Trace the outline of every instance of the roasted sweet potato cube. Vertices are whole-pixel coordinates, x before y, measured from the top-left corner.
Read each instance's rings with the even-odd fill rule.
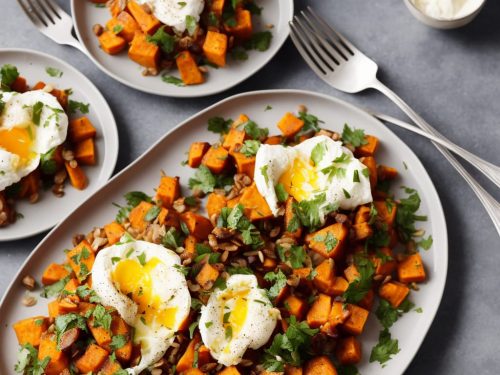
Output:
[[[316,252],[326,258],[337,258],[341,253],[344,243],[346,240],[349,232],[347,226],[341,223],[336,223],[313,233],[308,234],[305,239],[305,241],[308,245],[310,249]]]
[[[355,149],[355,153],[356,157],[369,156],[373,156],[378,148],[379,142],[378,138],[374,136],[370,135],[365,135],[365,139],[366,143],[360,146]]]
[[[301,321],[303,318],[308,306],[306,301],[294,295],[291,295],[284,299],[284,305],[290,314],[296,317],[298,321]]]
[[[405,300],[410,291],[408,287],[404,284],[392,281],[382,284],[379,289],[379,293],[380,297],[385,299],[395,308],[399,307],[401,303]]]
[[[186,225],[190,234],[194,236],[200,240],[206,240],[213,229],[213,225],[211,223],[209,219],[201,215],[191,212],[186,212],[181,215],[181,219]]]
[[[23,76],[18,76],[14,81],[11,86],[11,89],[16,92],[23,93],[28,90],[28,88],[26,78],[22,77]]]
[[[369,314],[369,311],[363,308],[356,305],[351,304],[347,304],[347,309],[349,312],[349,316],[342,325],[342,329],[346,332],[352,335],[358,335],[362,333]]]
[[[110,223],[105,225],[104,228],[105,233],[108,240],[108,244],[111,245],[117,243],[125,232],[125,230],[122,225],[114,221]]]
[[[317,328],[321,326],[327,322],[330,313],[332,302],[331,296],[327,295],[328,294],[319,293],[318,297],[313,303],[307,314],[307,321],[308,325],[312,328]]]
[[[82,240],[76,247],[71,250],[66,254],[68,262],[77,277],[79,281],[85,280],[92,269],[94,263],[95,257],[94,251],[89,243],[85,240]]]
[[[151,13],[146,12],[146,10],[138,3],[134,0],[127,1],[127,8],[128,12],[132,15],[141,29],[145,34],[149,34],[151,35],[161,26],[161,22]]]
[[[158,187],[156,193],[155,199],[160,202],[162,206],[167,207],[171,207],[173,203],[180,195],[180,190],[179,177],[162,176]]]
[[[70,182],[73,187],[79,190],[82,190],[86,188],[88,184],[88,180],[86,175],[83,169],[78,165],[77,165],[73,167],[70,162],[65,162],[65,168],[69,177]]]
[[[54,263],[50,263],[44,271],[42,275],[42,279],[41,280],[43,285],[50,285],[64,278],[70,274],[70,273],[63,265]]]
[[[295,216],[294,208],[293,207],[296,202],[294,198],[291,196],[289,196],[286,201],[285,206],[285,220],[284,222],[285,226],[285,230],[286,232],[291,234],[292,236],[296,238],[300,238],[302,234],[302,226],[299,220]],[[289,228],[292,229],[291,225],[293,222],[295,217],[295,219],[297,229],[291,233],[289,232]]]
[[[283,137],[278,135],[279,136],[269,136],[264,142],[265,144],[274,145],[278,145],[282,144],[283,140]]]
[[[396,267],[396,262],[393,257],[393,253],[391,249],[387,247],[381,247],[383,248],[377,249],[376,253],[371,255],[370,258],[375,268],[375,274],[384,276],[391,275]]]
[[[55,334],[46,333],[42,334],[42,335],[38,351],[38,359],[42,360],[49,356],[50,360],[44,370],[44,375],[60,375],[61,372],[68,367],[69,363],[67,356],[62,351],[57,349],[57,344]]]
[[[216,16],[220,18],[222,15],[223,10],[224,8],[225,0],[212,0],[211,5],[211,10]],[[226,374],[224,375],[228,375],[230,374]]]
[[[212,217],[215,214],[220,214],[222,208],[226,207],[226,198],[224,195],[220,194],[213,192],[215,193],[210,193],[207,198],[206,208],[208,215],[208,217]]]
[[[354,221],[355,224],[359,224],[367,222],[370,220],[370,214],[371,210],[370,207],[366,206],[360,206],[356,212],[355,218]]]
[[[92,315],[87,321],[87,325],[92,335],[99,346],[103,346],[103,347],[111,343],[112,337],[112,333],[108,330],[101,326],[95,326],[95,319]]]
[[[137,206],[133,208],[129,214],[129,220],[132,227],[133,228],[141,231],[147,228],[148,223],[145,219],[146,215],[149,211],[149,210],[153,208],[153,204],[145,201],[141,201]]]
[[[106,25],[109,31],[114,32],[122,37],[129,43],[133,40],[136,31],[141,31],[140,27],[134,18],[126,11],[122,11],[115,17],[111,18]],[[117,32],[115,31],[120,30]]]
[[[226,367],[221,371],[216,374],[220,375],[241,375],[236,366],[228,366],[230,367]]]
[[[233,149],[237,146],[238,146],[242,145],[247,137],[245,131],[236,127],[232,127],[229,131],[228,134],[225,135],[224,140],[222,146],[229,151],[235,150]]]
[[[96,153],[95,146],[93,138],[88,138],[76,144],[74,151],[74,156],[78,163],[84,165],[96,165]]]
[[[199,84],[203,83],[205,79],[196,62],[193,56],[190,52],[186,50],[179,53],[176,58],[176,64],[180,74],[182,80],[185,85],[192,85]]]
[[[197,168],[200,166],[203,157],[210,147],[210,144],[206,142],[195,142],[191,144],[190,149],[188,155],[188,165],[192,168]]]
[[[219,271],[213,267],[213,266],[208,263],[205,263],[196,277],[196,281],[202,288],[206,290],[211,289],[211,288],[217,279],[219,275]]]
[[[285,365],[285,370],[284,374],[287,375],[301,375],[303,374],[303,370],[302,367],[294,367],[290,365]]]
[[[379,165],[377,168],[378,179],[381,181],[390,180],[392,180],[396,178],[398,174],[398,172],[395,168],[383,165]]]
[[[252,221],[266,219],[272,217],[273,215],[266,200],[261,195],[256,187],[255,182],[252,185],[244,189],[239,202],[245,209],[245,215]]]
[[[300,119],[293,114],[288,111],[280,120],[277,125],[281,131],[284,137],[290,138],[295,136],[304,126],[304,121]]]
[[[202,341],[200,336],[197,332],[189,343],[183,354],[178,361],[176,367],[176,371],[179,373],[186,373],[184,372],[193,367],[195,356],[195,347]]]
[[[353,282],[360,277],[360,273],[359,272],[354,264],[350,264],[344,271],[344,275],[349,283],[351,283]]]
[[[117,373],[119,373],[122,368],[119,362],[111,359],[109,356],[108,359],[107,359],[102,367],[99,372],[100,375],[114,375]]]
[[[337,375],[337,372],[335,366],[327,356],[317,356],[309,360],[305,366],[304,375]]]
[[[226,168],[228,161],[229,154],[227,150],[223,147],[216,147],[212,146],[205,154],[202,160],[202,164],[209,168],[211,172],[215,174],[219,174]]]
[[[347,308],[344,304],[340,302],[334,301],[331,307],[330,313],[328,317],[328,322],[332,328],[334,328],[344,323],[347,319],[349,315],[349,312]]]
[[[361,360],[361,343],[353,336],[349,336],[338,341],[336,349],[336,356],[339,361],[342,365],[351,365],[359,363]]]
[[[390,226],[393,226],[396,216],[397,208],[397,204],[390,200],[375,200],[373,203],[377,211],[378,215],[378,219]]]
[[[340,276],[334,278],[334,282],[331,288],[329,289],[328,294],[332,295],[333,296],[339,296],[343,294],[348,288],[349,284],[345,278]]]
[[[365,222],[361,223],[352,225],[353,231],[354,229],[355,238],[356,240],[361,241],[365,240],[373,235],[373,230],[371,226],[368,222]]]
[[[109,354],[106,350],[95,344],[90,344],[83,355],[75,361],[75,366],[80,372],[85,374],[91,372],[89,373],[97,372],[103,365],[108,358]]]
[[[422,282],[426,280],[426,274],[424,266],[420,254],[416,253],[406,257],[398,263],[397,268],[398,277],[399,281],[405,283],[418,282]]]
[[[127,43],[125,39],[111,31],[104,31],[98,38],[101,49],[105,52],[111,55],[117,54],[122,51],[125,47]]]
[[[153,69],[157,69],[160,56],[160,51],[159,47],[155,44],[148,41],[145,34],[141,32],[136,32],[132,41],[129,48],[128,53],[129,58],[137,63],[142,66]]]
[[[96,130],[95,128],[87,117],[84,116],[79,118],[74,119],[69,122],[68,135],[69,140],[73,143],[76,144],[85,140],[89,138],[94,138],[96,135]]]
[[[328,258],[321,263],[316,267],[316,275],[313,280],[314,285],[321,291],[327,294],[333,285],[335,277],[334,267],[334,263],[332,259]]]
[[[237,8],[235,16],[236,24],[235,26],[231,26],[225,25],[226,31],[231,34],[236,38],[242,40],[249,39],[252,35],[253,28],[252,23],[251,15],[250,11],[241,8]]]
[[[255,156],[246,156],[242,153],[238,152],[232,152],[231,155],[234,159],[236,163],[236,167],[237,173],[241,174],[245,174],[251,178],[253,179],[254,175],[255,167],[255,163],[256,159]]]
[[[224,67],[226,63],[226,56],[228,39],[226,34],[220,33],[213,31],[209,30],[206,35],[205,41],[203,45],[203,50],[206,57],[210,62],[220,67]]]
[[[39,347],[42,333],[46,331],[48,327],[48,322],[46,318],[42,316],[36,316],[29,318],[20,320],[13,324],[13,328],[17,337],[19,345],[30,344],[35,347]]]

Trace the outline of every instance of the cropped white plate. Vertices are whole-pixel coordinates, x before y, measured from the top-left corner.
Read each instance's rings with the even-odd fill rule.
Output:
[[[89,56],[100,69],[110,76],[124,84],[138,90],[158,95],[174,97],[197,97],[210,95],[224,91],[247,79],[268,63],[278,51],[288,36],[289,32],[288,22],[293,18],[293,0],[256,0],[256,4],[263,7],[261,16],[253,16],[254,26],[255,31],[267,30],[266,25],[273,25],[271,32],[273,36],[269,49],[263,52],[255,51],[249,51],[249,58],[245,61],[235,61],[229,57],[226,67],[217,69],[210,68],[204,84],[180,87],[163,82],[160,76],[143,76],[141,66],[129,59],[125,51],[117,55],[108,55],[100,48],[97,38],[92,31],[92,26],[98,23],[104,26],[110,17],[109,9],[97,7],[89,1],[79,0],[71,0],[71,9],[77,35],[80,41],[87,51]],[[175,69],[167,73],[179,77],[178,73]]]
[[[428,216],[428,221],[422,223],[422,228],[434,236],[434,244],[430,250],[421,252],[426,266],[428,281],[421,285],[420,291],[412,293],[412,300],[424,313],[409,312],[392,327],[393,337],[398,338],[401,350],[383,369],[378,363],[368,363],[371,347],[377,342],[380,329],[375,317],[371,315],[361,339],[363,350],[363,361],[359,367],[362,374],[402,374],[416,353],[431,324],[439,305],[445,284],[448,257],[446,224],[438,195],[426,171],[411,149],[407,146],[380,122],[358,108],[337,99],[309,92],[283,90],[244,93],[224,100],[190,118],[171,131],[130,166],[115,177],[104,187],[69,216],[42,241],[25,263],[9,288],[0,305],[0,314],[2,321],[0,328],[0,373],[6,373],[14,367],[17,341],[11,325],[19,319],[39,314],[47,315],[47,300],[41,299],[35,307],[27,308],[20,303],[25,291],[20,283],[23,276],[29,273],[39,280],[44,269],[50,261],[60,262],[64,260],[63,249],[70,247],[72,236],[76,233],[85,233],[95,226],[101,226],[113,220],[117,210],[110,202],[123,202],[123,194],[130,191],[139,190],[152,194],[159,181],[161,169],[170,175],[180,176],[183,189],[187,193],[186,183],[193,172],[191,168],[180,166],[192,141],[217,141],[218,136],[207,131],[207,120],[214,116],[235,117],[241,113],[245,113],[262,126],[270,127],[271,134],[278,134],[276,123],[286,111],[295,111],[300,104],[306,105],[310,112],[325,121],[324,128],[340,131],[346,122],[355,127],[364,129],[370,134],[376,135],[382,143],[377,156],[378,162],[399,168],[401,174],[395,182],[394,186],[406,185],[418,189],[422,200],[421,213]],[[271,110],[265,111],[267,105],[273,106]],[[403,161],[408,165],[407,171],[403,166]]]
[[[97,165],[85,167],[85,172],[88,176],[89,184],[87,188],[81,191],[74,189],[68,182],[65,190],[65,194],[62,198],[58,198],[49,191],[42,192],[40,199],[36,204],[30,204],[26,199],[16,203],[16,210],[24,216],[13,224],[0,229],[0,242],[28,237],[48,230],[53,227],[95,192],[99,188],[104,185],[112,174],[116,163],[118,152],[118,137],[116,125],[113,115],[107,103],[96,87],[82,74],[76,69],[59,59],[37,51],[22,49],[0,49],[0,66],[8,63],[16,66],[23,77],[27,78],[28,83],[31,87],[39,81],[43,81],[52,85],[56,88],[65,89],[71,88],[73,92],[71,99],[90,104],[89,113],[85,114],[97,129],[96,145],[97,159]],[[47,66],[59,69],[63,74],[60,78],[50,77],[46,72]],[[80,113],[76,113],[74,117],[78,117]]]

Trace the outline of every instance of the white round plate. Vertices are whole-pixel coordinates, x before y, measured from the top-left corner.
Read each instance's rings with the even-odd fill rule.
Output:
[[[34,50],[18,49],[0,49],[0,66],[7,64],[15,65],[22,76],[26,78],[30,87],[40,81],[52,84],[55,88],[66,89],[71,88],[73,92],[70,99],[90,104],[89,113],[85,114],[97,129],[96,145],[97,165],[85,167],[89,182],[88,187],[81,191],[75,189],[68,183],[65,189],[65,194],[62,198],[58,198],[49,191],[42,192],[40,199],[36,204],[31,204],[26,200],[16,201],[16,210],[24,216],[7,227],[0,228],[0,242],[25,238],[48,230],[53,227],[107,182],[113,172],[118,154],[118,135],[114,117],[105,99],[94,85],[80,72],[60,59]],[[46,71],[47,66],[58,69],[64,74],[59,78],[49,76]],[[75,117],[81,115],[76,112]]]
[[[163,82],[160,76],[143,76],[141,66],[129,59],[126,52],[111,56],[101,50],[97,39],[92,30],[93,25],[98,23],[104,26],[111,16],[107,8],[99,8],[89,1],[79,0],[71,0],[71,9],[77,36],[92,60],[105,73],[124,84],[135,89],[154,94],[172,97],[198,97],[212,95],[226,90],[247,79],[269,62],[278,51],[288,36],[289,32],[288,22],[293,18],[293,0],[256,0],[256,4],[263,8],[261,16],[253,16],[255,31],[266,30],[266,25],[274,25],[271,30],[273,37],[269,49],[263,52],[255,51],[249,51],[249,58],[245,61],[235,61],[229,57],[226,67],[217,69],[209,68],[209,73],[206,80],[203,84],[180,87]],[[170,74],[178,76],[178,72],[174,69]]]
[[[161,170],[180,177],[183,189],[187,192],[187,181],[195,171],[180,164],[185,158],[185,153],[193,141],[218,141],[218,136],[207,131],[207,122],[210,117],[217,116],[236,118],[240,113],[244,113],[261,126],[269,127],[271,134],[279,134],[276,124],[286,111],[295,111],[300,104],[306,105],[310,112],[326,122],[321,126],[340,132],[345,122],[357,128],[364,128],[368,134],[373,134],[381,140],[380,150],[377,154],[377,162],[398,168],[401,173],[394,186],[404,185],[418,189],[422,200],[421,213],[428,216],[428,221],[422,223],[422,228],[435,239],[431,250],[421,252],[428,275],[428,281],[420,286],[420,291],[412,293],[412,301],[424,311],[419,313],[413,311],[404,315],[391,329],[394,338],[398,338],[401,351],[383,368],[377,363],[369,363],[370,350],[377,341],[380,327],[372,313],[361,337],[363,352],[363,361],[358,367],[362,375],[373,374],[402,374],[416,353],[432,322],[439,305],[444,288],[447,270],[448,252],[446,224],[440,201],[433,184],[423,166],[411,149],[381,123],[363,111],[349,104],[334,98],[309,92],[284,90],[275,90],[240,94],[224,100],[193,116],[172,130],[132,164],[116,176],[104,187],[69,216],[45,238],[31,254],[10,286],[0,305],[0,314],[3,323],[0,327],[0,373],[8,373],[16,361],[17,341],[11,325],[19,319],[39,314],[47,315],[47,301],[41,298],[36,306],[29,308],[22,306],[21,300],[25,292],[21,284],[22,277],[28,273],[38,280],[49,261],[60,262],[64,260],[64,249],[71,246],[71,238],[76,233],[85,233],[95,226],[101,226],[113,220],[117,211],[112,202],[123,203],[123,195],[130,191],[139,190],[151,194],[159,182]],[[264,110],[268,105],[272,106],[271,110]],[[403,160],[406,164],[408,169],[403,168]]]

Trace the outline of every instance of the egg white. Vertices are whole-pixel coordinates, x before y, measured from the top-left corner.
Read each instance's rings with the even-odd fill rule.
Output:
[[[159,245],[143,241],[131,241],[126,243],[113,245],[100,251],[96,257],[92,272],[93,288],[100,298],[103,305],[114,307],[127,324],[135,328],[134,342],[141,344],[141,361],[137,366],[126,370],[131,374],[137,374],[160,359],[173,342],[175,333],[188,315],[190,310],[191,300],[185,277],[176,267],[181,265],[180,257],[174,252]],[[150,273],[153,284],[153,293],[160,297],[165,307],[177,307],[174,326],[170,328],[156,324],[148,326],[138,316],[138,305],[130,298],[119,291],[114,284],[111,274],[119,263],[118,259],[136,259],[144,253],[146,262],[153,258],[157,258],[161,261]]]
[[[55,97],[44,91],[38,90],[23,93],[7,92],[0,91],[2,101],[5,103],[4,108],[0,116],[0,130],[10,130],[14,128],[24,128],[29,129],[32,139],[31,151],[33,152],[33,157],[22,163],[19,156],[8,151],[0,147],[0,191],[17,182],[37,168],[40,162],[40,155],[46,153],[64,142],[66,138],[68,125],[68,118],[63,109]],[[32,121],[32,106],[38,102],[44,103],[40,116],[40,122],[37,127]]]
[[[293,147],[286,147],[279,145],[261,145],[257,153],[254,178],[258,191],[266,200],[273,214],[277,217],[279,206],[275,188],[284,172],[291,168],[295,159],[299,158],[306,164],[310,163],[312,150],[321,142],[325,147],[325,153],[315,168],[320,190],[311,192],[311,196],[307,200],[313,199],[319,194],[325,194],[326,198],[323,209],[330,204],[336,204],[342,209],[353,209],[358,206],[372,201],[371,189],[369,178],[361,172],[366,168],[359,160],[355,158],[350,150],[342,146],[342,143],[325,136],[317,136],[304,141]],[[331,179],[325,174],[320,171],[334,164],[334,160],[342,156],[345,153],[348,157],[347,161],[338,165],[345,169],[345,176],[335,176]],[[354,170],[358,171],[359,182],[353,182]],[[324,210],[320,210],[321,221],[324,222]],[[350,196],[346,196],[345,191]]]
[[[173,28],[175,32],[182,34],[186,29],[186,17],[188,16],[193,17],[196,22],[200,20],[200,15],[203,11],[204,7],[204,0],[186,0],[182,1],[174,0],[141,0],[141,3],[147,3],[151,8],[155,17],[163,23]]]
[[[220,363],[226,366],[237,365],[241,360],[247,349],[258,349],[268,342],[276,325],[279,311],[273,307],[264,290],[259,288],[256,277],[252,275],[237,275],[230,276],[226,282],[227,286],[225,290],[218,289],[213,292],[206,306],[202,307],[199,324],[199,328],[204,345],[209,348],[212,356]],[[246,292],[247,306],[246,318],[239,331],[230,338],[226,338],[226,333],[223,321],[223,314],[232,310],[224,308],[235,302],[230,299],[225,300],[230,293]]]

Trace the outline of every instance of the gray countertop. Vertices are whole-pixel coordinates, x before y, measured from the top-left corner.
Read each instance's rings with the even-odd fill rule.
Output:
[[[368,1],[364,0],[301,0],[295,2],[297,11],[311,4],[380,65],[382,79],[413,106],[422,116],[450,139],[495,164],[500,164],[500,104],[500,2],[490,0],[473,23],[459,30],[441,31],[428,28],[412,17],[401,0]],[[472,191],[430,143],[403,130],[393,129],[418,155],[433,179],[443,204],[449,232],[449,267],[446,288],[437,316],[419,351],[408,370],[407,374],[498,374],[500,336],[495,323],[500,307],[498,288],[500,264],[500,240],[488,216]],[[260,89],[287,88],[312,90],[333,95],[354,103],[394,115],[403,117],[391,102],[375,92],[367,92],[354,96],[342,94],[327,86],[310,71],[289,41],[269,64],[253,77],[226,93],[199,99],[172,99],[148,95],[128,88],[106,76],[78,51],[69,47],[57,45],[36,31],[13,0],[2,0],[0,15],[0,46],[32,48],[52,54],[77,67],[96,84],[108,101],[116,117],[120,138],[120,150],[116,172],[125,167],[175,124],[205,107],[235,93]],[[10,281],[26,257],[41,239],[42,235],[15,242],[0,243],[0,296],[4,293]],[[500,199],[500,191],[474,170],[468,168],[496,199]]]

